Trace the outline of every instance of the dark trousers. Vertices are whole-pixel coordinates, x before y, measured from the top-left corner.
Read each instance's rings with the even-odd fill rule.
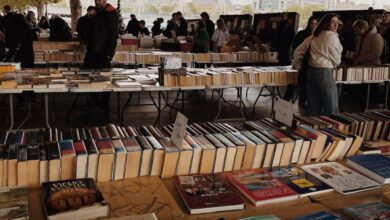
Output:
[[[307,73],[307,80],[306,85],[307,93],[308,115],[311,116],[326,115],[330,115],[338,112],[338,94],[336,84],[333,78],[332,73],[332,69],[326,68],[321,68],[309,67]]]

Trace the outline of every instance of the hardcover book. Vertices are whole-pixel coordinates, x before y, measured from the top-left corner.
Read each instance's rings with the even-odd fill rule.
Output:
[[[0,219],[10,220],[14,220],[16,219],[21,220],[25,220],[29,219],[28,195],[28,189],[26,188],[4,188],[0,189]]]
[[[375,203],[362,204],[349,207],[343,209],[342,211],[342,215],[343,219],[360,220],[381,220],[390,219],[390,205],[380,202],[373,202]]]
[[[332,187],[337,191],[342,194],[348,194],[378,188],[380,184],[352,170],[338,163],[334,162],[330,162],[328,163],[324,163],[302,166],[303,170],[311,174],[315,177],[324,182]]]
[[[324,211],[320,211],[309,215],[297,218],[294,220],[339,220],[341,219],[329,213]]]
[[[97,188],[93,179],[89,178],[85,178],[83,179],[78,179],[63,181],[47,182],[42,184],[42,193],[43,205],[48,220],[59,219],[88,219],[108,216],[109,208],[100,192]]]
[[[269,169],[269,171],[274,177],[278,179],[284,183],[289,187],[299,194],[300,197],[311,196],[317,194],[329,192],[333,191],[333,189],[325,183],[319,180],[310,174],[305,172],[297,167],[274,167]]]
[[[283,183],[277,179],[273,177],[270,173],[263,169],[256,169],[258,170],[239,171],[226,174],[226,176],[237,189],[250,200],[253,204],[257,206],[272,203],[288,201],[298,198],[298,194]]]
[[[347,161],[347,164],[358,171],[366,175],[376,181],[382,184],[390,183],[390,160],[388,157],[378,154],[370,154],[368,155],[360,155],[349,157]]]
[[[245,204],[242,200],[237,193],[234,192],[232,186],[228,183],[222,180],[220,176],[216,175],[208,174],[206,175],[199,175],[177,176],[175,178],[175,185],[187,208],[191,214],[197,214],[215,212],[219,211],[238,210],[245,208]]]

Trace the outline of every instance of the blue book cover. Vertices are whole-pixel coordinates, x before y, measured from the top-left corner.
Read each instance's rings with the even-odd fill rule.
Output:
[[[335,216],[329,213],[324,211],[320,211],[309,215],[297,218],[294,220],[340,220],[340,218],[338,218]]]
[[[316,194],[328,192],[333,191],[333,188],[328,185],[320,180],[319,180],[310,174],[302,170],[297,167],[273,167],[269,169],[270,173],[276,178],[285,183],[288,187],[292,189],[300,195],[300,197],[308,196]]]
[[[16,131],[14,140],[14,144],[22,144],[23,142],[24,135],[24,131],[20,130],[19,130],[17,131]]]
[[[345,216],[345,217],[359,220],[380,219],[390,219],[390,205],[380,202],[373,202],[375,203],[362,204],[349,207],[343,209],[342,211]]]
[[[361,172],[373,179],[381,183],[387,183],[390,179],[390,159],[387,157],[380,154],[369,154],[367,155],[360,155],[349,157],[347,163],[349,165],[353,168],[356,169]]]
[[[61,156],[68,155],[74,155],[75,153],[73,142],[72,140],[63,140],[59,141],[59,142],[61,154]]]

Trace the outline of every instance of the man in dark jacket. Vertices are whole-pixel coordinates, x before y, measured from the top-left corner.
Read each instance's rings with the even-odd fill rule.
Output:
[[[87,41],[88,31],[92,30],[89,28],[94,25],[93,22],[94,19],[93,19],[96,14],[96,10],[94,6],[89,6],[87,9],[87,14],[79,18],[76,29],[79,37],[84,44],[87,44]]]
[[[177,19],[179,23],[179,25],[176,32],[177,36],[187,36],[188,28],[187,22],[186,19],[185,19],[180,11],[179,10],[176,14]]]
[[[282,19],[279,24],[277,31],[277,41],[275,46],[276,46],[278,54],[279,64],[280,65],[291,65],[291,46],[295,36],[295,31],[293,27],[288,21],[288,13],[284,12],[283,14],[282,12]]]
[[[206,26],[206,30],[208,33],[210,38],[214,35],[215,29],[215,25],[213,21],[209,19],[211,18],[210,17],[208,13],[206,12],[202,12],[200,15]],[[214,48],[213,45],[214,42],[212,40],[210,43],[210,48]]]
[[[16,52],[19,44],[20,44],[24,32],[24,28],[22,24],[21,26],[20,18],[17,13],[13,12],[12,11],[11,7],[7,5],[8,6],[4,6],[4,11],[5,15],[3,19],[3,29],[5,36],[5,46],[9,49],[6,60],[11,61],[15,59]]]
[[[126,32],[135,36],[138,36],[139,30],[139,22],[134,14],[131,14],[130,16],[131,20],[128,23],[126,30]]]
[[[97,13],[94,19],[94,26],[89,27],[93,29],[89,32],[87,39],[88,44],[87,47],[87,53],[85,57],[84,64],[84,68],[93,69],[110,68],[112,59],[115,53],[115,49],[117,44],[118,34],[118,16],[117,12],[113,6],[107,3],[107,0],[95,0],[96,4]]]

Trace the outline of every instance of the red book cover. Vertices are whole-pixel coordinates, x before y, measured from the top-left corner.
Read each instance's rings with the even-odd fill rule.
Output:
[[[196,214],[220,211],[224,211],[241,209],[245,209],[245,204],[238,194],[235,192],[229,182],[222,180],[221,176],[213,174],[208,174],[204,175],[199,175],[177,176],[173,179],[176,187],[186,206],[191,214]]]
[[[86,154],[86,150],[85,146],[84,141],[80,140],[81,141],[75,141],[74,144],[74,148],[77,155],[84,154]]]
[[[108,139],[98,139],[100,140],[96,140],[96,145],[98,149],[101,154],[105,154],[109,153],[107,154],[115,153],[113,146],[110,140]]]
[[[91,127],[90,129],[93,139],[98,139],[102,138],[99,130],[97,127]]]
[[[255,169],[257,170],[240,171],[226,174],[226,176],[235,187],[241,192],[253,203],[257,206],[270,203],[293,200],[298,198],[298,194],[283,183],[277,179],[273,177],[270,173],[265,170],[261,169]]]

